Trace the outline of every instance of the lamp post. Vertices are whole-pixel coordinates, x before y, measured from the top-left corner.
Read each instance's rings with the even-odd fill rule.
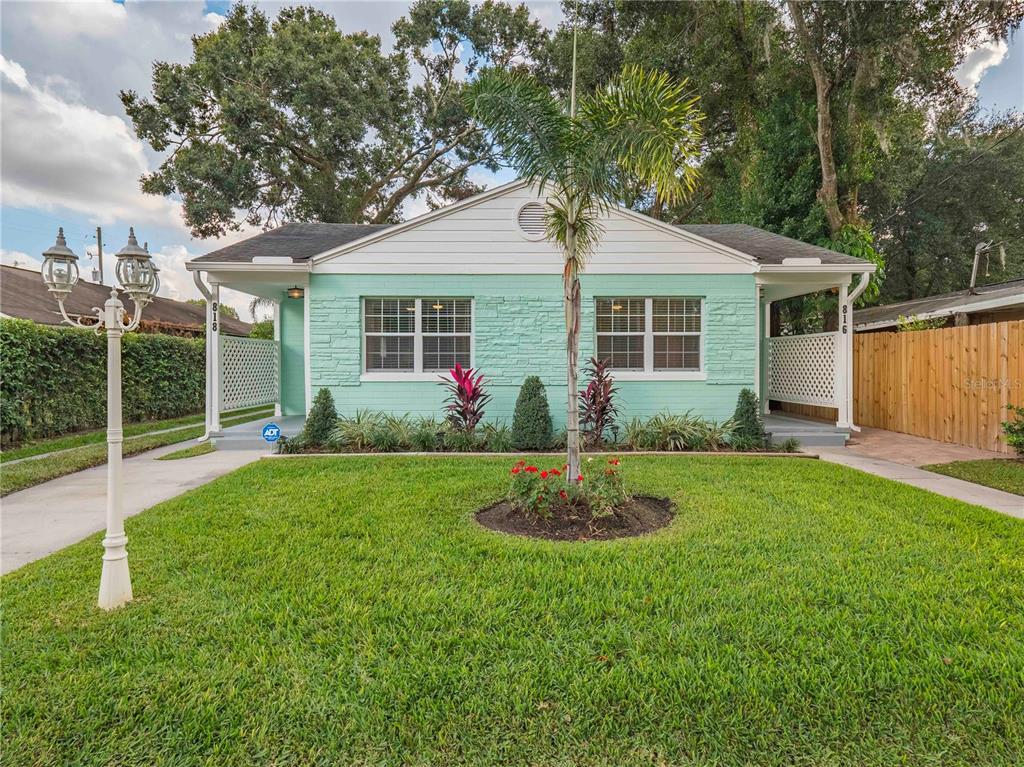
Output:
[[[54,245],[43,253],[42,277],[50,292],[57,299],[64,322],[75,327],[92,329],[98,334],[107,331],[107,434],[108,456],[106,534],[103,540],[104,551],[98,603],[99,607],[107,611],[133,599],[126,548],[127,540],[124,530],[121,481],[122,457],[121,340],[124,332],[136,329],[139,325],[144,307],[149,304],[159,287],[157,271],[147,250],[139,245],[131,228],[127,245],[117,253],[116,275],[123,289],[132,300],[135,310],[129,322],[124,322],[124,306],[115,287],[102,308],[93,308],[98,320],[95,324],[85,324],[68,316],[64,304],[79,279],[78,258],[67,246],[61,227]]]

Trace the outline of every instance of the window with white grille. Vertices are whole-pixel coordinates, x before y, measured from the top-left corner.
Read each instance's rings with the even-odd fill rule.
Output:
[[[545,233],[546,227],[544,206],[541,203],[531,202],[522,206],[519,210],[517,216],[517,223],[521,231],[530,238],[537,238],[542,237]]]
[[[472,298],[364,298],[364,368],[366,373],[417,373],[446,371],[459,364],[466,368],[472,366]]]
[[[703,369],[703,314],[702,299],[693,297],[625,297],[596,299],[595,329],[597,358],[608,360],[612,369],[622,371],[684,373],[700,373]]]

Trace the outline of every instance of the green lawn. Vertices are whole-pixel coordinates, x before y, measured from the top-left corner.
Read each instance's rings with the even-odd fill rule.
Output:
[[[43,765],[794,765],[1020,765],[1024,733],[1024,522],[834,465],[805,459],[628,456],[622,466],[632,486],[675,499],[679,515],[668,528],[644,539],[572,545],[507,537],[477,527],[471,513],[504,493],[511,459],[387,457],[266,459],[127,521],[136,602],[108,615],[94,608],[101,553],[99,535],[3,578],[4,763]]]
[[[923,469],[1024,496],[1024,459],[981,459],[983,460],[961,461],[943,464],[925,465]]]
[[[185,448],[165,454],[155,460],[176,460],[200,456],[215,452],[216,449],[214,445],[207,441]]]
[[[108,446],[104,443],[90,444],[51,455],[42,455],[38,458],[0,466],[0,497],[74,472],[106,463]],[[122,454],[126,457],[157,448],[201,437],[205,431],[203,424],[192,427],[154,433],[148,433],[125,439],[122,445]],[[229,426],[268,417],[273,411],[264,409],[256,412],[248,411],[244,415],[222,416],[222,426]]]

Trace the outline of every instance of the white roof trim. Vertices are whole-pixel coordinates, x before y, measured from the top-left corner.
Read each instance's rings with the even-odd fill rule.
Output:
[[[223,272],[227,271],[248,272],[310,272],[310,265],[306,261],[298,262],[292,262],[289,256],[288,262],[268,263],[241,261],[212,262],[208,261],[189,261],[184,264],[188,271]]]
[[[930,311],[917,313],[912,311],[904,316],[915,319],[924,320],[949,317],[961,312],[969,314],[985,310],[1017,305],[1024,305],[1024,295],[1011,295],[965,304],[961,303]],[[854,330],[869,330],[898,325],[898,318],[879,320],[873,322],[857,323],[855,317],[854,322]]]
[[[312,256],[308,261],[314,266],[409,230],[442,218],[527,186],[528,182],[524,180],[517,180],[483,192],[447,207],[426,213],[407,221]],[[756,268],[757,260],[750,255],[637,212],[619,205],[608,205],[610,210],[643,225],[678,239],[700,245],[728,258]]]

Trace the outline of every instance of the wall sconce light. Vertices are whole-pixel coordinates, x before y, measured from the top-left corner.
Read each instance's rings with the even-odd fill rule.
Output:
[[[300,299],[304,297],[304,288],[297,286],[293,286],[286,291],[289,298],[296,299]]]

